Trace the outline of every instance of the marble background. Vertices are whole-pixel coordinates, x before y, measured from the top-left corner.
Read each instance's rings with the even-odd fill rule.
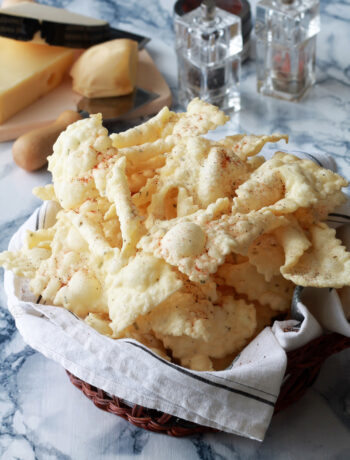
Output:
[[[260,443],[227,434],[200,435],[184,439],[174,439],[140,430],[113,415],[100,411],[75,388],[69,382],[64,370],[26,346],[17,332],[12,318],[6,309],[6,299],[1,284],[0,289],[0,458],[28,460],[75,459],[126,459],[132,457],[143,459],[200,459],[204,460],[241,459],[350,459],[350,349],[331,358],[325,363],[315,384],[299,402],[274,418],[264,442]],[[348,0],[329,1],[321,0],[322,30],[318,38],[317,65],[317,84],[299,104],[290,103],[263,97],[256,93],[254,59],[244,63],[242,71],[242,111],[234,116],[229,124],[220,134],[239,132],[267,133],[277,131],[290,134],[290,147],[300,150],[329,152],[334,156],[342,174],[350,179],[350,52],[350,4]],[[176,66],[173,48],[172,17],[173,0],[55,0],[47,0],[42,3],[67,8],[73,11],[106,19],[114,25],[131,31],[140,32],[152,38],[148,48],[174,93],[176,106]],[[50,175],[44,170],[29,174],[15,166],[11,157],[11,143],[1,143],[0,148],[0,250],[4,250],[17,227],[29,216],[38,204],[38,200],[30,194],[32,187],[50,182]]]

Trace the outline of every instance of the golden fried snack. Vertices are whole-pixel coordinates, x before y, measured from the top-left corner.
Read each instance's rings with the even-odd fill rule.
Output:
[[[258,155],[265,143],[289,139],[284,135],[233,135],[219,141],[211,141],[201,135],[227,122],[227,116],[213,106],[195,98],[189,105],[186,113],[174,113],[165,108],[152,119],[123,133],[108,135],[99,114],[72,124],[59,136],[48,162],[54,184],[34,189],[35,194],[43,200],[53,200],[59,210],[53,226],[28,233],[21,251],[0,253],[0,264],[29,280],[30,289],[47,303],[67,308],[99,332],[113,338],[134,338],[167,359],[194,370],[217,370],[226,367],[242,348],[277,317],[288,315],[295,285],[338,288],[350,285],[350,255],[324,221],[334,208],[346,200],[341,190],[347,183],[344,178],[311,162],[279,151],[269,161]]]

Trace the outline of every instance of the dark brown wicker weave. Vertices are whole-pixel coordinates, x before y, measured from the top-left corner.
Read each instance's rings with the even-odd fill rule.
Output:
[[[288,363],[286,373],[286,378],[282,386],[280,394],[275,406],[275,414],[301,398],[307,389],[315,380],[325,359],[333,354],[350,347],[350,339],[335,333],[320,336],[301,348],[288,353]],[[79,379],[67,371],[71,382],[85,394],[99,408],[124,418],[135,426],[159,433],[180,437],[202,432],[217,431],[211,428],[192,423],[171,415],[137,405],[130,407],[117,397],[109,395],[103,391]]]

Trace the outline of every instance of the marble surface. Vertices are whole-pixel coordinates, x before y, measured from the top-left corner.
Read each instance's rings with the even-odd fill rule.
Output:
[[[183,439],[173,439],[141,430],[112,415],[100,411],[75,388],[69,382],[64,370],[27,346],[17,332],[12,318],[6,309],[6,299],[1,284],[0,289],[0,458],[28,460],[65,459],[124,459],[135,457],[142,459],[200,459],[204,460],[239,459],[350,459],[350,349],[331,358],[325,363],[315,384],[300,401],[284,412],[274,417],[265,441],[261,443],[226,434],[201,435]],[[221,130],[221,134],[240,132],[265,133],[279,131],[290,135],[290,147],[299,150],[328,152],[334,156],[343,175],[350,179],[350,55],[348,48],[350,37],[350,4],[348,0],[329,1],[321,0],[322,30],[318,38],[317,65],[317,84],[299,104],[280,101],[258,95],[255,90],[255,70],[253,58],[242,66],[242,111],[234,115],[227,127]],[[176,107],[176,78],[175,57],[173,52],[172,13],[173,0],[72,0],[47,0],[42,3],[68,8],[73,11],[100,17],[128,30],[142,33],[152,38],[148,48],[174,93]],[[2,143],[0,147],[0,250],[5,249],[11,236],[17,228],[33,211],[39,202],[31,193],[32,187],[50,182],[50,175],[43,169],[30,175],[13,164],[11,157],[11,143]]]

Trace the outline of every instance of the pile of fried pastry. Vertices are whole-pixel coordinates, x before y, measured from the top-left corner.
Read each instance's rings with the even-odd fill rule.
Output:
[[[29,280],[29,287],[45,304],[65,307],[101,333],[114,338],[134,338],[165,358],[193,370],[216,370],[225,368],[247,343],[275,318],[288,315],[295,285],[338,288],[350,284],[350,255],[325,222],[328,214],[347,199],[341,190],[348,182],[341,176],[310,161],[277,151],[269,161],[258,155],[265,143],[289,139],[284,135],[231,135],[217,142],[202,136],[228,121],[228,117],[216,107],[195,98],[184,113],[175,113],[165,108],[147,122],[127,131],[109,136],[98,114],[72,124],[59,137],[48,163],[54,183],[33,190],[37,197],[57,203],[58,212],[54,226],[27,232],[22,250],[0,254],[0,264]]]

